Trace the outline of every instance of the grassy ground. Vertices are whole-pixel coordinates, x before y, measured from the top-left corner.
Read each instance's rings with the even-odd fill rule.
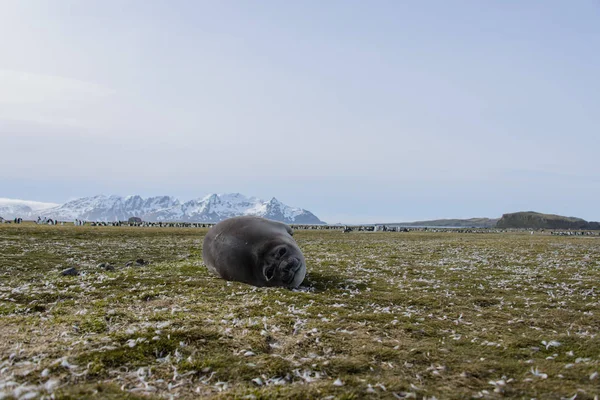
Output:
[[[58,398],[196,398],[200,395],[217,398],[495,398],[506,397],[552,399],[568,398],[593,399],[600,395],[600,238],[560,237],[523,234],[357,233],[298,231],[295,236],[307,259],[309,273],[301,289],[256,288],[211,277],[201,262],[201,243],[206,230],[196,229],[0,225],[0,397],[54,396]],[[78,276],[60,276],[60,270],[74,265],[83,273]],[[125,262],[139,258],[152,261],[150,265],[125,267]],[[105,271],[96,267],[101,261],[116,264],[116,271]]]

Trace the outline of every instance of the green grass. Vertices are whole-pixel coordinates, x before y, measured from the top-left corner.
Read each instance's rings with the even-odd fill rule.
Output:
[[[204,229],[48,226],[0,225],[0,379],[0,398],[31,393],[59,398],[98,398],[124,399],[177,397],[252,398],[264,399],[287,398],[400,398],[563,398],[592,399],[600,394],[600,352],[600,239],[596,237],[561,237],[523,234],[389,233],[350,233],[322,231],[297,231],[294,235],[306,257],[309,271],[302,289],[260,288],[220,280],[208,273],[200,258]],[[74,277],[61,277],[59,271],[73,265],[83,273]],[[152,261],[147,267],[125,267],[125,262],[139,258]],[[117,266],[115,272],[96,269],[100,262],[109,262]]]

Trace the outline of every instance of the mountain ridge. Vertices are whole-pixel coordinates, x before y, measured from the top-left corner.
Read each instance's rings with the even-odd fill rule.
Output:
[[[9,219],[16,217],[31,218],[43,217],[68,221],[78,219],[90,221],[122,221],[134,217],[139,217],[148,222],[196,222],[215,223],[227,218],[243,215],[253,215],[291,224],[325,224],[321,220],[308,210],[296,207],[291,207],[279,201],[274,197],[267,201],[254,197],[248,197],[238,193],[219,194],[213,193],[203,197],[183,202],[171,196],[156,196],[145,198],[138,195],[125,196],[111,195],[99,195],[75,199],[62,204],[47,208],[34,210],[21,207],[16,202],[10,207],[0,208],[4,210],[3,217]]]
[[[305,224],[309,225],[326,224],[308,210],[288,206],[273,197],[267,201],[254,197],[248,197],[239,193],[213,194],[183,202],[171,196],[157,196],[145,198],[138,195],[125,196],[109,195],[99,195],[75,199],[62,204],[4,198],[0,198],[0,217],[10,220],[16,217],[27,219],[35,219],[39,216],[64,221],[71,221],[77,219],[89,221],[123,221],[133,217],[139,217],[148,222],[194,222],[215,223],[227,218],[243,215],[254,215],[291,224]],[[488,228],[600,230],[600,222],[589,222],[580,218],[528,211],[503,214],[501,218],[442,219],[407,222],[368,224],[362,225],[382,225],[406,227]]]

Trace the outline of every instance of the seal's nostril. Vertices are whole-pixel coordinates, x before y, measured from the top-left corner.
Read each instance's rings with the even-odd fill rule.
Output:
[[[285,268],[284,266],[285,271],[292,271],[296,270],[297,266],[299,265],[299,261],[295,258],[289,258],[285,264]]]
[[[278,251],[278,255],[281,256],[285,255],[287,253],[287,249],[285,247],[281,247]]]

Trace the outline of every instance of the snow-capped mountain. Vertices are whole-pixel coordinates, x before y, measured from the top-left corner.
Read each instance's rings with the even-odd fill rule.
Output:
[[[126,220],[131,217],[139,217],[146,221],[155,222],[161,221],[200,222],[215,223],[227,218],[243,215],[254,215],[291,224],[325,224],[312,213],[304,209],[287,206],[274,198],[268,201],[253,197],[247,197],[238,193],[231,194],[210,194],[201,199],[191,200],[183,203],[172,197],[164,196],[144,198],[137,196],[130,196],[126,197],[101,195],[73,200],[61,205],[48,208],[36,210],[26,218],[39,216],[67,221],[78,219],[90,221],[109,221]]]
[[[198,222],[218,222],[227,218],[243,215],[252,215],[292,224],[324,224],[315,215],[304,209],[287,206],[274,198],[268,201],[253,197],[247,197],[238,193],[231,194],[211,194],[201,199],[189,201],[177,206],[155,212],[146,216],[148,221],[175,221]]]
[[[176,206],[180,204],[179,200],[172,197],[164,196],[150,197],[145,199],[140,196],[130,196],[124,197],[113,195],[109,196],[99,195],[97,196],[76,199],[56,207],[40,211],[39,214],[42,217],[68,221],[76,219],[91,221],[121,221],[126,220],[131,217],[143,217],[148,214],[164,209]]]
[[[31,219],[37,211],[58,206],[56,203],[47,203],[15,199],[0,198],[0,217],[7,219],[13,219],[17,217]]]

